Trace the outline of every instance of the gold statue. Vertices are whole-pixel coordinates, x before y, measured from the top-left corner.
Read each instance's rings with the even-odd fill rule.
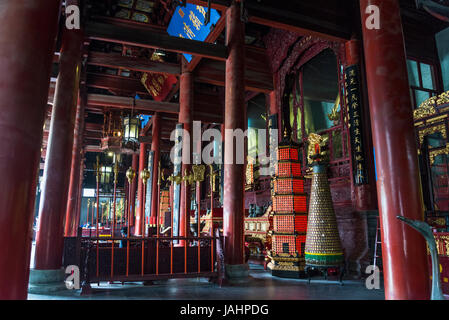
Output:
[[[309,135],[308,142],[309,142],[308,149],[308,163],[311,164],[314,162],[314,158],[318,156],[324,158],[328,153],[327,151],[323,150],[325,147],[327,143],[328,138],[324,138],[318,134],[312,133]]]

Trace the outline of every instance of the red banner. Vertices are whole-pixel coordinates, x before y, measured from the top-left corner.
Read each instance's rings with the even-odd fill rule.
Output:
[[[144,85],[148,92],[152,95],[154,100],[161,101],[165,99],[171,90],[173,85],[177,83],[177,79],[176,76],[172,75],[158,74],[154,74],[144,73],[141,79],[142,84]]]
[[[144,85],[147,90],[153,97],[154,101],[161,101],[165,99],[170,92],[173,85],[177,83],[177,78],[173,75],[160,74],[154,73],[144,73],[141,79],[142,84]],[[162,58],[158,54],[154,54],[151,58],[152,61],[156,61],[163,62]]]

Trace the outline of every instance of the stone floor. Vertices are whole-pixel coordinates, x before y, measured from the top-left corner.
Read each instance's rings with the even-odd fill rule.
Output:
[[[384,300],[384,290],[367,290],[363,280],[345,280],[343,287],[336,281],[325,281],[321,278],[313,279],[310,285],[306,280],[296,280],[273,277],[260,266],[251,264],[250,280],[246,285],[219,287],[214,284],[209,283],[207,279],[174,279],[150,286],[145,286],[141,283],[129,283],[124,285],[118,284],[110,285],[105,282],[98,286],[92,284],[92,295],[80,297],[76,291],[63,291],[56,295],[42,295],[28,294],[28,300],[71,300],[75,299],[86,300],[121,300],[125,299],[152,300]]]

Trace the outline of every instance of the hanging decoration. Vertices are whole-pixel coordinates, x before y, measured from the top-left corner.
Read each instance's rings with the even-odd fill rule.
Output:
[[[141,80],[142,84],[144,85],[146,89],[152,96],[155,101],[163,101],[167,96],[170,92],[174,84],[176,84],[178,80],[177,80],[176,76],[167,74],[155,73],[143,73]],[[164,62],[161,56],[158,52],[154,52],[151,58],[151,61]]]
[[[105,114],[104,118],[103,133],[103,137],[101,140],[101,150],[105,152],[109,152],[120,153],[122,146],[122,137],[123,133],[122,122],[122,116],[123,118],[122,112],[118,111],[110,111]]]

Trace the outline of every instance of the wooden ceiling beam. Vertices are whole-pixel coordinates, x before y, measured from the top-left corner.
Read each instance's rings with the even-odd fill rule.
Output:
[[[179,103],[161,102],[152,100],[148,100],[140,99],[134,100],[133,98],[127,97],[114,96],[97,94],[88,94],[88,99],[87,106],[99,106],[111,108],[116,109],[120,109],[133,110],[140,113],[145,114],[157,112],[173,113],[175,114],[179,113]],[[135,100],[135,106],[132,105]]]
[[[226,23],[226,15],[222,15],[218,21],[217,22],[212,32],[206,37],[205,42],[207,43],[211,43],[215,42],[223,31],[225,27]],[[193,71],[199,63],[201,61],[202,57],[198,56],[194,56],[191,61],[187,66],[187,70],[189,71]]]
[[[95,73],[88,73],[87,76],[87,81],[86,86],[90,87],[122,92],[128,92],[134,94],[136,93],[141,94],[148,94],[148,92],[141,82],[140,80],[134,78],[119,76]]]
[[[140,28],[136,28],[132,26],[118,26],[102,23],[90,22],[86,24],[85,32],[89,39],[118,43],[134,46],[156,49],[161,49],[174,52],[191,54],[216,60],[225,61],[227,57],[227,47],[223,45],[206,43],[198,41],[176,37],[165,34],[151,32]]]
[[[297,0],[293,1],[263,0],[245,0],[244,4],[248,14],[248,20],[253,23],[294,32],[305,35],[310,35],[333,41],[344,41],[349,40],[352,34],[351,25],[351,17],[354,13],[350,10],[346,10],[348,5],[346,1],[336,0]],[[211,7],[224,12],[231,3],[227,0],[212,0]],[[186,2],[207,7],[207,1],[203,0],[188,0]]]
[[[269,67],[269,62],[264,49],[255,48],[255,47],[246,46],[245,51],[245,90],[263,93],[268,93],[274,90],[273,78],[272,73]],[[196,69],[194,78],[196,82],[211,84],[224,87],[225,85],[225,78],[226,68],[225,63],[219,61],[203,60],[200,65]]]
[[[145,59],[131,57],[127,57],[117,54],[106,53],[98,52],[90,52],[89,57],[87,63],[93,65],[112,68],[122,68],[134,71],[154,73],[167,74],[179,75],[181,71],[181,68],[179,64],[168,63],[162,62],[153,61]]]

